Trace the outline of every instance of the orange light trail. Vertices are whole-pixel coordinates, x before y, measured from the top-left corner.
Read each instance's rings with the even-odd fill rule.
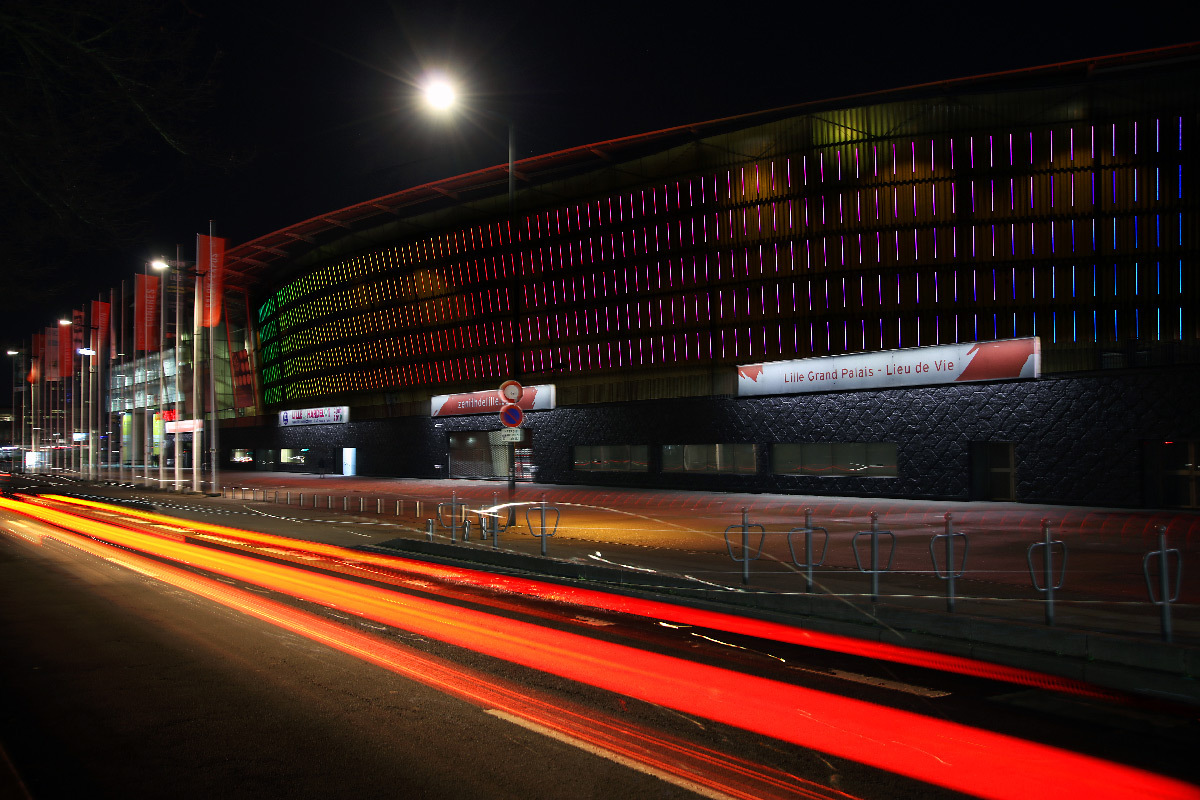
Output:
[[[652,619],[868,658],[1117,702],[1125,701],[1125,696],[1079,680],[947,654],[934,653],[894,644],[860,639],[798,628],[790,625],[607,592],[420,561],[189,520],[92,501],[48,495],[44,499],[113,513],[177,528],[182,527],[251,545],[279,548],[351,563],[381,567],[391,572],[417,574],[438,580]]]
[[[972,795],[1003,800],[1081,796],[1092,798],[1200,798],[1198,788],[1171,778],[1057,748],[891,708],[514,620],[232,553],[211,550],[29,504],[0,500],[0,507],[108,541],[270,589],[514,663],[773,738]]]
[[[507,713],[647,767],[652,772],[679,778],[674,782],[695,791],[698,786],[738,800],[857,800],[853,795],[781,771],[732,756],[669,735],[653,733],[624,720],[563,701],[541,698],[516,685],[353,629],[320,616],[170,565],[139,556],[119,547],[65,530],[31,536],[9,531],[30,543],[41,545],[46,537],[246,614],[483,708]]]

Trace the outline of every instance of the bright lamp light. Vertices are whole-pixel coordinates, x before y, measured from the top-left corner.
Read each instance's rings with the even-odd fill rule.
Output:
[[[443,78],[434,78],[427,83],[424,88],[425,101],[434,109],[444,110],[452,106],[456,99],[456,93],[452,84]]]

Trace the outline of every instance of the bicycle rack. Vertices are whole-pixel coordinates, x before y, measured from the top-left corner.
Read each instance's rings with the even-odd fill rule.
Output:
[[[878,601],[879,574],[891,570],[893,564],[895,552],[895,535],[890,531],[879,531],[877,522],[878,514],[873,510],[870,514],[871,526],[870,531],[860,531],[854,534],[852,541],[852,546],[857,567],[860,571],[871,575],[871,598],[873,603]],[[864,568],[860,556],[858,541],[861,536],[870,536],[870,569]],[[881,567],[879,563],[879,539],[880,535],[889,537],[890,543],[890,549],[886,566]]]
[[[969,545],[969,541],[966,533],[953,531],[952,512],[946,512],[944,517],[945,521],[945,533],[936,535],[931,538],[929,548],[935,576],[947,582],[947,610],[952,613],[955,609],[955,580],[964,576]],[[936,545],[940,539],[945,544],[945,569],[939,564]],[[956,562],[955,545],[956,540],[961,540],[962,546],[961,564]]]
[[[811,523],[813,508],[806,508],[804,526],[790,529],[787,534],[787,541],[792,560],[795,565],[805,569],[805,592],[812,592],[813,584],[813,566],[823,566],[827,554],[829,539],[829,534],[826,528],[819,526],[814,527]],[[820,531],[824,535],[820,559],[815,562],[813,558],[813,531]],[[800,562],[797,558],[792,536],[798,533],[804,533],[804,561]]]
[[[1145,554],[1143,561],[1143,570],[1151,603],[1160,607],[1162,624],[1162,637],[1165,642],[1172,643],[1173,639],[1171,612],[1171,604],[1178,600],[1182,583],[1182,556],[1178,549],[1167,549],[1166,526],[1160,525],[1158,529],[1159,549]],[[1151,575],[1150,563],[1152,559],[1157,559],[1159,584],[1157,598]],[[1171,574],[1170,563],[1173,555],[1175,564],[1174,591],[1171,590]]]
[[[561,515],[558,507],[546,505],[546,495],[543,493],[540,505],[536,507],[540,516],[540,533],[536,533],[530,515],[535,507],[526,507],[526,521],[532,535],[541,539],[541,555],[545,556],[547,552],[547,537],[556,535],[557,529]],[[553,529],[547,534],[547,515],[550,511],[554,513]]]
[[[498,549],[499,539],[499,534],[507,529],[509,525],[507,521],[501,522],[501,509],[498,492],[493,492],[493,504],[490,509],[480,509],[475,512],[480,529],[480,537],[483,541],[491,538],[493,549]],[[512,511],[512,506],[506,506],[504,512],[506,519],[511,519]]]
[[[1027,560],[1034,589],[1046,595],[1045,618],[1047,626],[1054,626],[1054,591],[1060,588],[1064,585],[1068,551],[1064,541],[1050,539],[1049,520],[1044,517],[1041,521],[1043,541],[1031,544],[1027,551]],[[1042,570],[1042,584],[1039,583],[1033,560],[1034,549],[1041,549],[1043,561]],[[1053,554],[1055,549],[1060,549],[1062,556],[1062,562],[1057,581],[1054,580]]]
[[[761,555],[765,538],[765,527],[761,524],[748,522],[748,509],[744,507],[741,510],[741,523],[728,526],[724,533],[728,554],[734,562],[742,563],[742,584],[749,584],[750,562],[758,559]],[[729,534],[734,529],[741,530],[741,558],[735,554]],[[750,528],[758,528],[760,535],[759,542],[753,556],[750,555],[749,534]]]
[[[457,501],[456,492],[453,492],[451,501],[439,503],[436,507],[436,518],[440,526],[450,530],[450,539],[451,543],[457,542],[458,521],[466,504]],[[467,533],[464,529],[464,542]],[[446,521],[447,512],[450,520]]]

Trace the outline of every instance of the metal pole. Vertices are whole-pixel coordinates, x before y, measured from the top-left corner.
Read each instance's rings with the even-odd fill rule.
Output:
[[[192,357],[193,382],[192,393],[192,442],[190,451],[192,464],[192,491],[197,494],[201,492],[201,475],[203,460],[202,448],[204,411],[201,402],[201,383],[203,379],[202,362],[202,344],[201,327],[203,308],[203,272],[198,262],[194,283]]]
[[[1169,558],[1166,536],[1166,526],[1160,524],[1158,528],[1159,550],[1161,554],[1160,571],[1160,589],[1162,633],[1163,640],[1168,643],[1173,643],[1173,637],[1171,611],[1171,590],[1168,570]]]
[[[125,473],[125,458],[126,454],[125,437],[126,404],[125,397],[128,387],[128,382],[126,348],[126,318],[125,282],[123,279],[120,298],[121,311],[119,356],[120,372],[120,392],[118,416],[118,429],[117,434],[119,445],[117,449],[119,461],[118,476],[119,482],[124,484],[126,480]],[[133,425],[131,419],[130,426],[131,438],[130,445],[132,445],[132,437]]]
[[[209,436],[209,441],[211,457],[212,481],[214,493],[218,484],[218,415],[216,385],[216,367],[215,334],[217,320],[214,313],[214,318],[206,321],[213,323],[208,327],[209,335],[209,349],[210,367],[209,372],[210,386],[212,429]],[[211,307],[215,310],[219,300],[215,295],[216,290],[214,262],[212,255],[213,240],[215,240],[214,221],[210,220],[209,228],[210,244],[209,254],[210,264],[207,271]]]
[[[543,492],[540,506],[541,528],[541,555],[546,557],[547,553],[546,518],[546,496]]]
[[[748,556],[748,509],[744,506],[741,510],[741,534],[743,574],[742,577],[743,584],[749,584],[750,580],[750,560]]]
[[[813,508],[805,508],[805,550],[806,578],[805,591],[811,594],[813,587],[813,557],[812,536],[813,530],[811,522]]]
[[[177,244],[174,278],[175,323],[174,344],[175,373],[174,378],[174,421],[176,429],[173,441],[173,458],[174,464],[173,491],[182,492],[181,433],[178,426],[182,418],[181,395],[182,341],[182,320],[180,296],[182,265],[181,245]]]
[[[952,516],[952,512],[945,512],[945,523],[947,564],[947,610],[951,612],[955,611],[955,570],[956,562],[954,556],[954,542]]]
[[[166,466],[165,461],[165,424],[164,413],[166,397],[165,348],[167,290],[167,282],[164,276],[159,276],[159,293],[160,315],[158,358],[159,362],[159,382],[157,423],[159,427],[157,433],[159,471],[158,478],[158,487],[161,491],[165,485]]]
[[[872,602],[878,602],[879,571],[878,566],[878,535],[877,522],[878,516],[877,512],[873,511],[870,513],[871,523],[871,584]]]
[[[1051,540],[1049,530],[1049,520],[1045,518],[1041,520],[1045,547],[1044,564],[1044,569],[1043,573],[1046,590],[1045,620],[1047,625],[1054,626],[1054,589]]]

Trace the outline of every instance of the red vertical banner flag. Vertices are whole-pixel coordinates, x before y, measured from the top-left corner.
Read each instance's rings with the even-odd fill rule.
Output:
[[[85,345],[85,337],[87,332],[86,311],[83,309],[72,310],[72,355],[73,359],[78,357],[78,351],[86,347],[90,347],[90,343]]]
[[[73,365],[73,335],[71,330],[66,326],[61,326],[59,333],[59,345],[58,374],[60,379],[67,379],[71,377]]]
[[[98,354],[102,354],[108,335],[110,308],[109,303],[97,300],[91,302],[92,334],[89,346]]]
[[[153,275],[137,274],[135,282],[134,349],[149,352],[158,350],[159,338],[158,324],[159,280],[158,276]]]
[[[204,276],[204,298],[201,324],[205,327],[215,327],[219,323],[222,312],[223,282],[224,277],[226,240],[223,238],[197,234],[197,268]]]
[[[45,335],[35,333],[33,336],[32,355],[30,361],[30,370],[27,377],[27,382],[31,384],[36,384],[40,378],[43,371],[44,355],[45,346],[44,341]]]
[[[46,330],[46,373],[46,380],[59,380],[59,325],[50,325]]]

